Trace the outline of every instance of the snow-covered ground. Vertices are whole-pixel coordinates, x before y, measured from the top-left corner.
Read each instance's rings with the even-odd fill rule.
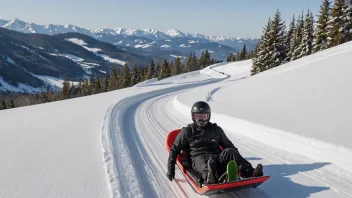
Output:
[[[86,42],[80,39],[75,38],[71,38],[69,39],[65,39],[75,44],[79,45],[83,47],[89,51],[90,51],[96,54],[96,55],[101,57],[105,60],[109,62],[118,64],[122,65],[126,64],[126,62],[118,59],[115,59],[103,54],[99,54],[98,52],[102,50],[98,48],[90,48],[86,46],[87,44]]]
[[[209,197],[352,197],[352,174],[348,168],[351,167],[351,148],[347,143],[351,136],[346,132],[352,128],[348,119],[351,115],[351,95],[347,90],[352,84],[349,76],[352,51],[351,42],[279,67],[249,78],[251,61],[217,64],[202,70],[176,76],[161,81],[151,80],[126,89],[86,97],[51,103],[0,111],[0,197],[202,197],[195,193],[177,168],[175,181],[171,182],[165,177],[168,153],[165,148],[165,139],[169,131],[186,125],[191,122],[190,113],[190,105],[199,100],[204,100],[210,103],[213,110],[212,120],[222,126],[229,137],[239,149],[242,155],[254,164],[260,163],[264,164],[264,173],[273,176],[260,187]]]
[[[39,88],[35,88],[31,86],[23,84],[24,83],[19,83],[17,87],[10,84],[3,80],[3,79],[0,75],[0,91],[9,91],[16,92],[33,93],[37,93],[42,91],[43,90]]]

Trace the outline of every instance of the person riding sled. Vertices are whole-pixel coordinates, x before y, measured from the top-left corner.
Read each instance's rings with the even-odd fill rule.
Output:
[[[192,168],[201,175],[204,180],[205,184],[214,184],[220,182],[225,174],[228,181],[232,181],[236,179],[239,170],[242,177],[246,178],[263,176],[263,166],[260,164],[254,169],[250,162],[243,158],[236,147],[234,145],[228,138],[220,126],[215,123],[210,123],[211,113],[211,108],[205,101],[198,101],[192,106],[191,113],[193,123],[189,124],[180,131],[170,149],[167,167],[168,171],[166,175],[171,182],[175,176],[175,167],[177,156],[182,150],[187,149],[189,155],[192,163]]]

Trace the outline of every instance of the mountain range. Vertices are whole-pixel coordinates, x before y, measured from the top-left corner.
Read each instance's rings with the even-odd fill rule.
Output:
[[[188,56],[189,54],[194,52],[199,55],[206,50],[212,51],[212,58],[225,61],[230,52],[237,53],[245,43],[248,50],[253,50],[258,40],[254,38],[239,38],[220,36],[208,36],[198,33],[193,34],[182,32],[176,29],[170,29],[163,31],[150,28],[146,29],[128,29],[119,27],[114,29],[102,28],[94,30],[90,30],[72,25],[55,25],[51,24],[45,25],[40,25],[32,23],[28,23],[18,19],[10,20],[0,20],[0,27],[24,33],[35,33],[53,35],[62,33],[75,32],[87,35],[101,41],[107,42],[121,47],[125,50],[157,58],[164,58],[169,59],[176,55],[179,56]]]
[[[237,53],[245,43],[248,50],[253,50],[258,40],[250,38],[246,39],[225,37],[206,36],[198,33],[194,34],[184,33],[175,29],[160,31],[153,29],[127,29],[123,28],[90,30],[72,25],[39,25],[32,23],[27,23],[18,19],[10,20],[12,21],[0,19],[0,91],[23,91],[34,90],[31,88],[40,88],[39,90],[48,85],[52,86],[53,77],[57,83],[66,76],[75,81],[80,81],[89,77],[91,73],[97,76],[103,76],[106,71],[111,70],[113,66],[121,66],[128,62],[130,67],[134,61],[140,66],[147,66],[152,58],[157,62],[161,61],[164,59],[172,60],[177,56],[184,60],[193,52],[199,57],[206,49],[211,53],[211,58],[218,60],[226,61],[227,56],[231,53]]]

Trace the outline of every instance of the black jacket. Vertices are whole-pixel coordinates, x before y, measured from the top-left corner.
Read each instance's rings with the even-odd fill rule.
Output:
[[[238,150],[228,138],[224,132],[221,127],[217,126],[217,124],[209,122],[207,126],[203,129],[199,127],[194,123],[190,124],[186,127],[183,127],[179,134],[177,136],[170,150],[168,162],[168,169],[173,168],[176,162],[177,156],[183,149],[187,149],[189,154],[191,158],[198,155],[217,154],[221,153],[220,145],[224,149],[228,148],[232,148],[238,151]]]

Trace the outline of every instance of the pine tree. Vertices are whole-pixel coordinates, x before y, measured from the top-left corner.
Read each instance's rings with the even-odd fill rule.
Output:
[[[179,57],[177,57],[174,64],[173,65],[171,73],[172,76],[177,75],[181,73],[181,61]]]
[[[314,18],[312,13],[308,10],[308,12],[306,16],[303,31],[303,35],[301,43],[299,47],[298,46],[298,51],[301,53],[296,56],[298,58],[300,58],[309,55],[312,53],[313,43],[314,24]]]
[[[93,75],[92,73],[89,80],[88,91],[88,95],[90,95],[94,93],[94,91],[96,80],[94,76]]]
[[[211,63],[211,58],[210,53],[207,49],[205,52],[204,58],[205,60],[205,64],[203,68],[209,66]]]
[[[194,54],[196,53],[193,53],[192,60],[192,71],[200,70],[199,69],[199,61],[196,55]]]
[[[330,21],[331,11],[331,4],[330,0],[324,0],[321,6],[320,7],[320,14],[318,17],[318,19],[316,27],[314,33],[313,50],[312,48],[313,53],[323,50],[327,48],[327,37],[328,39],[327,31],[326,31],[328,24],[329,19]]]
[[[169,64],[166,59],[164,59],[161,69],[160,77],[158,78],[162,79],[167,78],[171,76],[170,67],[169,69]]]
[[[343,15],[342,10],[344,4],[344,0],[335,0],[334,3],[334,5],[332,9],[332,17],[328,22],[328,24],[326,30],[328,33],[328,39],[327,46],[329,47],[333,47],[338,45],[342,43],[343,42],[342,29],[341,30],[342,24],[342,19]]]
[[[129,86],[130,84],[130,79],[131,79],[130,75],[130,71],[127,63],[125,63],[125,66],[124,64],[123,69],[121,75],[121,82],[122,88],[125,88]]]
[[[352,40],[352,0],[345,0],[344,3],[342,11],[342,25],[341,29],[343,40],[343,42],[347,42]]]
[[[154,60],[152,59],[150,64],[147,68],[147,72],[145,78],[145,80],[147,80],[155,77],[155,67]]]
[[[300,48],[299,48],[302,42],[302,36],[304,27],[304,23],[303,12],[302,14],[298,19],[295,33],[294,40],[294,45],[292,49],[293,49],[291,61],[298,59],[298,58],[301,53]]]
[[[227,62],[232,62],[233,60],[234,55],[232,51],[229,56],[227,58]]]
[[[10,102],[10,106],[11,108],[15,108],[15,105],[13,99],[11,99]]]
[[[145,79],[143,79],[144,68],[142,67],[138,67],[138,69],[139,73],[138,71],[140,78],[139,76],[139,81],[137,82],[141,82]]]
[[[110,82],[110,76],[109,71],[106,71],[105,75],[104,84],[104,92],[107,92],[108,90],[108,89]]]
[[[117,82],[116,89],[120,89],[125,87],[123,85],[124,81],[123,78],[123,74],[121,73],[123,73],[120,68],[121,67],[117,67]],[[127,64],[126,62],[125,65]]]
[[[82,86],[82,82],[80,81],[78,85],[78,91],[79,89],[78,97],[81,97],[83,94]]]
[[[118,79],[117,72],[117,67],[115,66],[112,71],[111,79],[109,83],[108,89],[109,91],[116,90],[117,88],[117,83]]]
[[[189,72],[193,71],[193,67],[192,69],[193,65],[193,57],[192,53],[191,53],[187,60],[185,68],[185,72]]]
[[[247,49],[245,44],[244,44],[239,56],[239,60],[246,60],[248,54]]]
[[[193,70],[203,69],[204,68],[206,64],[206,60],[204,51],[203,51],[200,58],[199,57],[198,67],[197,67]]]
[[[160,74],[161,66],[160,68],[160,64],[158,61],[158,63],[155,70],[155,78],[158,78]]]
[[[269,59],[269,61],[267,65],[266,64],[267,69],[268,69],[281,65],[285,60],[287,47],[285,43],[285,37],[286,33],[284,20],[283,22],[281,18],[281,14],[278,9],[277,11],[272,22],[272,26],[270,34],[269,51],[270,49],[272,55]]]
[[[131,84],[132,86],[135,85],[141,81],[140,72],[139,74],[139,69],[136,63],[135,62],[131,73]]]
[[[71,98],[70,97],[70,85],[69,80],[66,76],[64,79],[63,86],[61,93],[61,98],[62,100],[67,99]]]
[[[271,54],[268,53],[270,53],[269,48],[270,44],[269,42],[271,29],[272,27],[272,22],[270,18],[269,19],[266,26],[264,28],[263,34],[258,44],[257,45],[257,54],[256,54],[254,59],[253,60],[253,65],[251,71],[251,75],[254,75],[266,70],[266,66],[268,63],[269,58]]]
[[[284,62],[286,63],[291,61],[294,45],[294,38],[296,26],[295,21],[295,17],[293,14],[293,18],[289,26],[289,29],[286,35],[285,41],[286,47],[287,45],[286,52],[286,57]]]
[[[42,104],[43,103],[45,103],[50,102],[50,101],[47,94],[45,93],[47,92],[42,92],[40,96]]]
[[[102,88],[101,83],[101,82],[100,78],[97,78],[96,81],[94,91],[95,94],[101,93]]]
[[[2,100],[1,103],[1,108],[0,109],[2,110],[7,109],[7,106],[4,100]]]

